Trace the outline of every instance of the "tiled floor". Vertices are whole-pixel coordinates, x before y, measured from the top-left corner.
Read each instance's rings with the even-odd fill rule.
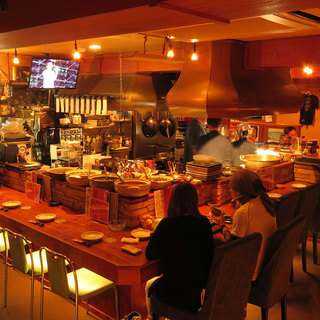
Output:
[[[320,319],[320,265],[312,265],[311,244],[309,241],[308,246],[308,273],[302,273],[300,247],[295,257],[294,264],[295,279],[294,284],[290,286],[288,296],[288,320],[311,320]],[[29,320],[29,312],[30,280],[24,275],[11,269],[9,274],[8,307],[3,309],[3,291],[4,265],[0,259],[0,320]],[[46,290],[45,295],[45,320],[68,320],[73,319],[74,311],[73,305],[62,298]],[[248,304],[247,320],[260,320],[260,308]],[[35,291],[35,313],[34,320],[39,319],[39,300],[40,284],[36,280]],[[279,304],[270,309],[269,316],[269,320],[276,320],[281,319],[280,314],[280,306]],[[86,314],[84,308],[79,308],[79,320],[91,320],[96,318]]]

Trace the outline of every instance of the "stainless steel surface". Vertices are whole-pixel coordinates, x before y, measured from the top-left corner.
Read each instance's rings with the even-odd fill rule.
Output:
[[[59,94],[64,95],[104,95],[110,97],[108,101],[108,110],[132,111],[136,110],[141,111],[154,111],[157,103],[157,99],[151,76],[134,73],[135,74],[123,74],[120,79],[120,74],[110,75],[106,74],[102,75],[80,75],[78,79],[77,88],[71,90],[69,89],[59,90]],[[120,99],[121,93],[121,82],[122,84],[122,99]]]
[[[270,155],[261,155],[253,154],[250,154],[246,155],[241,155],[240,158],[244,163],[246,167],[246,168],[255,170],[263,167],[270,166],[275,164],[280,163],[281,158],[280,156]]]
[[[298,112],[303,102],[303,97],[292,81],[290,75],[290,68],[270,68],[262,70],[250,70],[245,68],[244,54],[245,48],[245,42],[230,40],[220,41],[199,43],[197,47],[199,61],[186,61],[182,70],[180,77],[167,96],[167,101],[171,113],[175,116],[200,117],[207,113],[209,117],[237,118],[270,114]]]

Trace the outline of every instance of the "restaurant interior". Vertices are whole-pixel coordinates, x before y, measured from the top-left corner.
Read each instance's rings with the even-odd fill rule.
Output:
[[[319,0],[228,0],[217,2],[206,0],[148,0],[36,1],[0,0],[0,204],[0,278],[0,319],[105,319],[152,320],[145,298],[146,281],[162,274],[162,261],[146,259],[146,251],[160,225],[169,218],[170,198],[179,184],[191,184],[197,192],[198,212],[210,221],[215,248],[206,289],[202,293],[202,307],[195,313],[187,312],[164,302],[150,291],[154,319],[276,320],[318,319],[320,312],[320,268],[319,264],[320,222],[320,5]],[[238,212],[245,205],[235,195],[231,177],[244,169],[253,171],[262,183],[264,192],[274,208],[275,230],[269,241],[258,278],[253,278],[261,241],[258,236],[246,235],[241,239],[225,241],[234,234]],[[200,152],[217,137],[225,139],[227,147],[219,152]],[[250,143],[253,151],[240,150],[243,141]],[[203,133],[191,132],[193,123],[198,123]],[[222,119],[217,127],[212,125],[212,119]],[[230,146],[230,159],[225,152]]]

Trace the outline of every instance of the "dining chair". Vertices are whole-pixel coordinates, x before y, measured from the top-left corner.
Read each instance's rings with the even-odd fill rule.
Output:
[[[261,307],[261,316],[262,320],[268,320],[268,310],[277,303],[281,301],[281,320],[287,320],[287,313],[286,298],[293,258],[297,248],[305,223],[305,217],[299,216],[286,226],[276,231],[269,240],[268,244],[258,277],[252,284],[248,302]]]
[[[118,298],[118,285],[107,279],[87,269],[83,268],[76,270],[72,261],[68,257],[44,247],[40,247],[41,266],[44,266],[43,257],[45,256],[47,260],[48,270],[48,275],[50,286],[50,290],[67,299],[71,299],[75,304],[75,320],[78,320],[78,307],[79,301],[86,301],[86,310],[88,314],[88,299],[108,290],[113,289],[114,291],[115,305],[115,315],[117,320],[120,320],[120,314]],[[40,310],[40,319],[43,320],[44,308],[44,274],[45,268],[42,268],[41,287]],[[67,266],[71,267],[71,272],[67,273]]]
[[[4,241],[5,247],[5,271],[4,294],[4,307],[7,307],[7,296],[8,274],[8,267],[11,266],[15,269],[25,274],[28,274],[31,278],[31,286],[30,309],[30,319],[33,319],[34,291],[34,281],[35,277],[41,275],[41,267],[39,251],[33,251],[33,247],[31,242],[26,239],[26,237],[21,234],[16,233],[6,228],[3,229],[4,237],[9,241]],[[43,272],[47,272],[47,264],[45,256],[43,258]],[[12,264],[9,264],[9,245],[10,247],[10,257],[12,261]]]
[[[244,315],[252,280],[261,244],[262,236],[258,232],[245,237],[230,241],[225,244],[215,248],[214,256],[212,261],[203,303],[199,312],[192,312],[173,307],[159,300],[155,293],[151,293],[150,301],[152,310],[154,315],[154,319],[158,319],[161,316],[174,320],[240,320],[244,319]]]
[[[308,232],[312,221],[316,213],[318,203],[320,196],[320,183],[316,183],[309,186],[301,190],[301,196],[296,213],[296,215],[302,215],[305,219],[305,224],[302,232],[300,241],[302,248],[302,268],[305,273],[307,268],[306,259],[306,248]]]
[[[295,191],[288,194],[284,195],[280,198],[275,200],[276,206],[276,214],[277,228],[281,228],[287,225],[289,221],[292,221],[296,215],[296,213],[299,201],[301,197],[301,192],[297,191]]]
[[[319,199],[314,216],[311,222],[310,227],[310,231],[312,232],[313,246],[313,262],[314,264],[318,264],[318,256],[317,249],[318,239],[318,235],[320,232],[320,199]]]

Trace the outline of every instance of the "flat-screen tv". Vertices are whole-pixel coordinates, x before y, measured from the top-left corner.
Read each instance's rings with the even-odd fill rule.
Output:
[[[79,69],[79,61],[68,59],[56,59],[32,58],[29,84],[29,88],[34,88],[39,89],[43,88],[48,89],[64,89],[62,88],[71,89],[75,89],[77,81]]]

